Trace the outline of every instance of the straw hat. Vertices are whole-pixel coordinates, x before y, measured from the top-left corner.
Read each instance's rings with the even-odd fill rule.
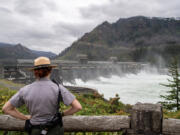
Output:
[[[46,67],[49,67],[54,68],[58,66],[54,65],[51,65],[51,62],[49,58],[45,57],[39,57],[35,59],[34,62],[34,67],[30,69],[32,70],[37,69],[38,69]]]

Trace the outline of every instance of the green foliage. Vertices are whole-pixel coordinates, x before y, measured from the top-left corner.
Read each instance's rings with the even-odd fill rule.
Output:
[[[0,79],[0,84],[4,86],[5,87],[10,88],[14,88],[18,89],[24,86],[24,84],[16,83],[13,82],[8,80],[2,79]]]
[[[119,100],[120,98],[118,96],[109,100],[105,100],[103,97],[103,95],[99,95],[101,94],[94,92],[96,93],[91,94],[77,95],[76,96],[78,100],[79,100],[83,108],[80,112],[76,113],[76,115],[120,115],[118,114],[124,115],[128,115],[128,112],[124,112],[129,109],[127,109],[126,105],[122,104]],[[122,111],[121,112],[121,113],[118,112]]]
[[[170,89],[167,93],[169,94],[165,95],[161,95],[160,97],[166,100],[163,102],[161,102],[166,109],[173,110],[173,109],[180,110],[180,102],[179,104],[180,98],[180,75],[178,69],[178,63],[177,58],[174,58],[172,61],[171,65],[169,67],[169,76],[173,79],[168,79],[169,83],[170,84],[160,84],[166,87],[169,87]]]
[[[11,96],[15,94],[15,93],[16,92],[11,90],[11,92],[8,88],[1,86],[0,87],[0,115],[2,112],[2,107],[8,100]]]
[[[176,111],[170,111],[165,109],[163,110],[164,118],[169,118],[180,119],[180,110]]]

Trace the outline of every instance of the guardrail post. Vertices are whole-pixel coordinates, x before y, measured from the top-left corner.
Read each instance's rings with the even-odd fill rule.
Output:
[[[163,118],[162,107],[160,104],[151,104],[147,103],[141,104],[143,103],[138,103],[133,106],[131,116],[131,128],[132,129],[128,130],[128,135],[161,135],[162,133],[162,122]]]

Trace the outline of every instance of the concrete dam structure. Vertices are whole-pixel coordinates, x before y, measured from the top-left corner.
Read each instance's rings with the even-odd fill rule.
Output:
[[[136,73],[147,66],[149,65],[144,63],[130,62],[118,62],[114,57],[109,61],[88,61],[88,60],[85,56],[81,57],[77,61],[57,60],[52,60],[52,63],[57,65],[57,68],[53,69],[51,78],[55,78],[57,80],[62,83],[64,81],[73,83],[74,79],[78,78],[83,80],[84,81],[95,79],[99,77],[100,76],[106,77],[110,77],[112,75],[116,75],[121,76],[125,74],[126,73]],[[34,79],[33,72],[29,71],[28,69],[32,67],[33,67],[33,60],[29,59],[18,59],[15,64],[11,65],[11,64],[0,65],[0,77],[6,79],[13,80],[16,82],[21,82],[27,84],[35,80]]]

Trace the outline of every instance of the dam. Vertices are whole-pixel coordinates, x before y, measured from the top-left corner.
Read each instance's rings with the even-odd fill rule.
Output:
[[[100,76],[108,77],[114,74],[117,75],[121,76],[126,73],[136,73],[140,71],[142,69],[148,66],[149,65],[145,63],[135,62],[119,62],[116,57],[111,57],[109,61],[88,61],[87,56],[85,55],[78,55],[78,60],[74,61],[66,60],[51,60],[52,64],[58,65],[57,66],[52,72],[51,78],[55,78],[57,80],[62,83],[64,81],[73,83],[74,79],[79,78],[85,81],[91,80],[95,79]],[[35,79],[32,71],[29,71],[29,68],[33,67],[33,60],[31,59],[17,59],[17,61],[12,64],[0,64],[0,78],[2,78],[12,80],[16,82],[27,83],[25,84],[31,83]]]

